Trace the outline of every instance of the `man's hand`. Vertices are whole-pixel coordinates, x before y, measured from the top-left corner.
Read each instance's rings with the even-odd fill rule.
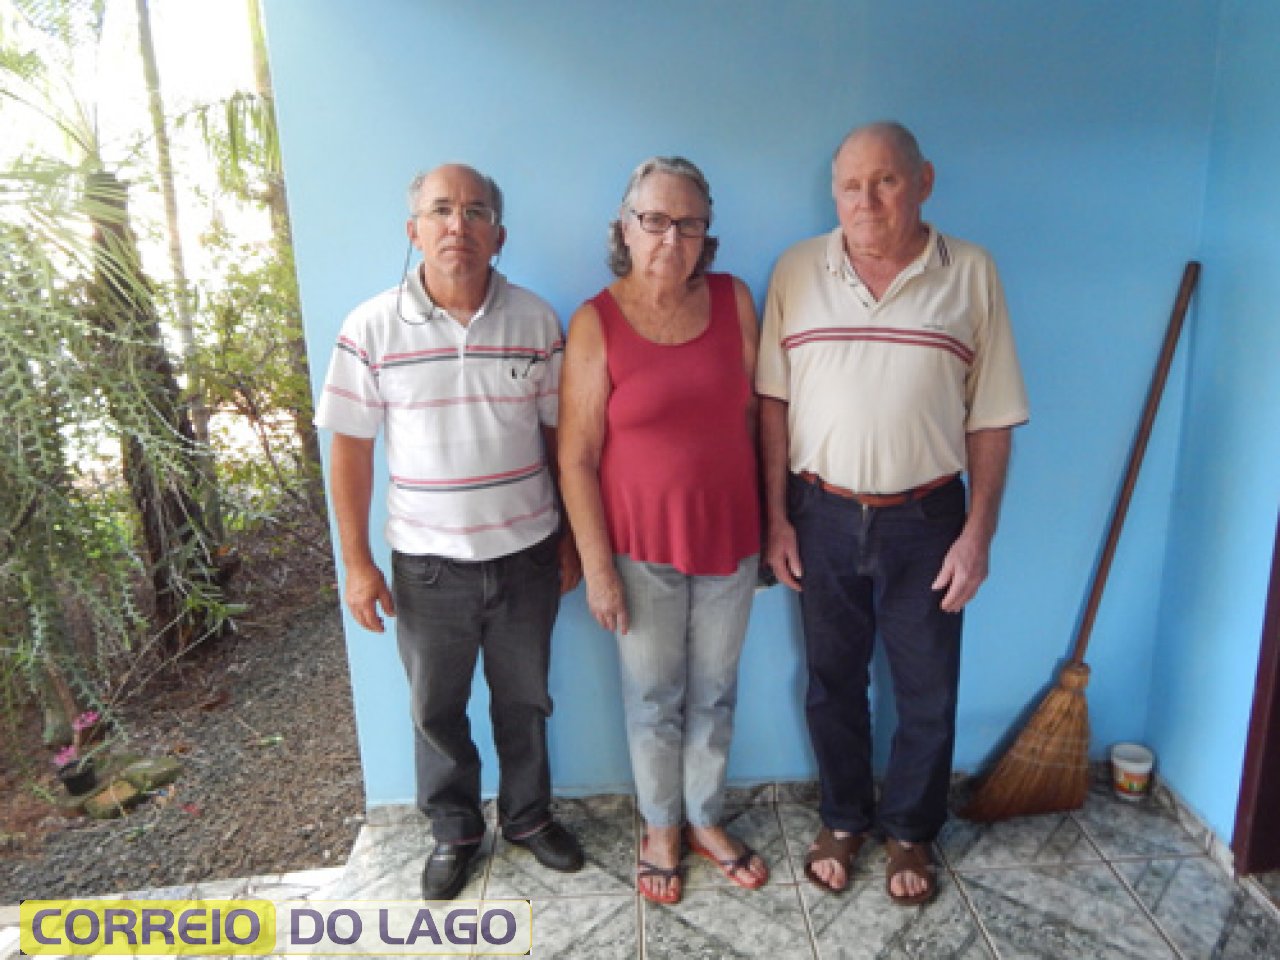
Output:
[[[374,564],[346,567],[345,600],[355,620],[365,629],[378,633],[384,632],[384,623],[377,610],[379,603],[387,616],[395,617],[394,601],[381,570]]]
[[[798,592],[802,590],[801,581],[803,574],[794,526],[787,522],[780,522],[770,525],[765,559],[779,581],[791,589]]]
[[[939,573],[932,585],[934,591],[946,591],[940,603],[941,609],[949,613],[958,613],[975,596],[988,574],[989,541],[966,528],[948,550]]]
[[[594,617],[606,630],[624,635],[628,632],[630,624],[621,581],[615,569],[611,568],[606,571],[587,577],[587,600],[590,611]]]
[[[965,436],[970,479],[970,499],[968,515],[960,535],[948,551],[932,589],[946,592],[940,603],[941,609],[950,613],[959,612],[975,595],[988,574],[989,550],[996,531],[1000,503],[1011,452],[1011,427],[972,431]]]
[[[561,578],[560,591],[562,596],[573,590],[582,581],[582,565],[573,534],[566,528],[559,542],[560,578]]]

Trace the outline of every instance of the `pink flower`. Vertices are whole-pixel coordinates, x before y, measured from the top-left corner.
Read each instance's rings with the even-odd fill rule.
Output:
[[[68,745],[58,752],[53,759],[53,763],[58,769],[69,765],[75,762],[79,759],[79,753],[76,745]]]
[[[82,713],[73,720],[72,725],[73,730],[77,732],[82,732],[93,727],[99,720],[99,713],[94,710],[89,710]]]

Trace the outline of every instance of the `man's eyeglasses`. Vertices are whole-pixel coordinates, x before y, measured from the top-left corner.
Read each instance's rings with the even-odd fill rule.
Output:
[[[649,233],[657,235],[665,234],[674,225],[679,235],[685,238],[700,238],[705,236],[709,228],[709,222],[707,218],[692,217],[674,218],[662,212],[641,212],[631,208],[630,213],[636,218],[642,229]]]
[[[422,210],[417,211],[417,215],[439,224],[446,224],[452,221],[460,210],[463,221],[468,224],[480,224],[495,225],[498,219],[496,210],[486,205],[479,203],[465,204],[459,207],[449,203],[440,202],[432,205]]]

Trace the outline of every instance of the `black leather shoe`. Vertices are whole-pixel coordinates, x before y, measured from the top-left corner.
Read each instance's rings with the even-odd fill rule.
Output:
[[[519,838],[506,837],[510,843],[527,848],[544,867],[563,872],[574,872],[582,868],[584,864],[583,852],[576,838],[557,822],[551,820],[547,825],[533,834]]]
[[[468,866],[480,848],[480,843],[459,844],[439,842],[426,861],[422,877],[422,892],[424,900],[451,900],[457,897],[466,883]]]

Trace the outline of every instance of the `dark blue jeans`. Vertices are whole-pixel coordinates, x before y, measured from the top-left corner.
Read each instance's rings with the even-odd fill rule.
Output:
[[[941,593],[931,589],[946,553],[963,528],[966,507],[964,485],[957,479],[920,500],[889,508],[866,508],[793,476],[789,478],[788,509],[797,534],[803,571],[801,602],[808,666],[806,720],[819,768],[822,822],[832,828],[863,834],[877,824],[886,834],[905,841],[932,841],[945,822],[954,740],[962,616],[941,611]],[[877,636],[883,643],[891,676],[898,720],[877,812],[872,774],[872,739],[868,691],[872,656]]]
[[[535,830],[549,819],[550,779],[545,730],[553,706],[548,692],[550,638],[559,603],[558,537],[553,536],[528,549],[491,561],[463,562],[432,555],[393,554],[393,580],[398,646],[411,689],[418,805],[430,819],[438,842],[468,842],[483,837],[484,827],[480,806],[480,757],[471,736],[467,710],[478,656],[483,649],[483,668],[491,696],[490,712],[499,766],[498,816],[505,834],[516,837]]]

